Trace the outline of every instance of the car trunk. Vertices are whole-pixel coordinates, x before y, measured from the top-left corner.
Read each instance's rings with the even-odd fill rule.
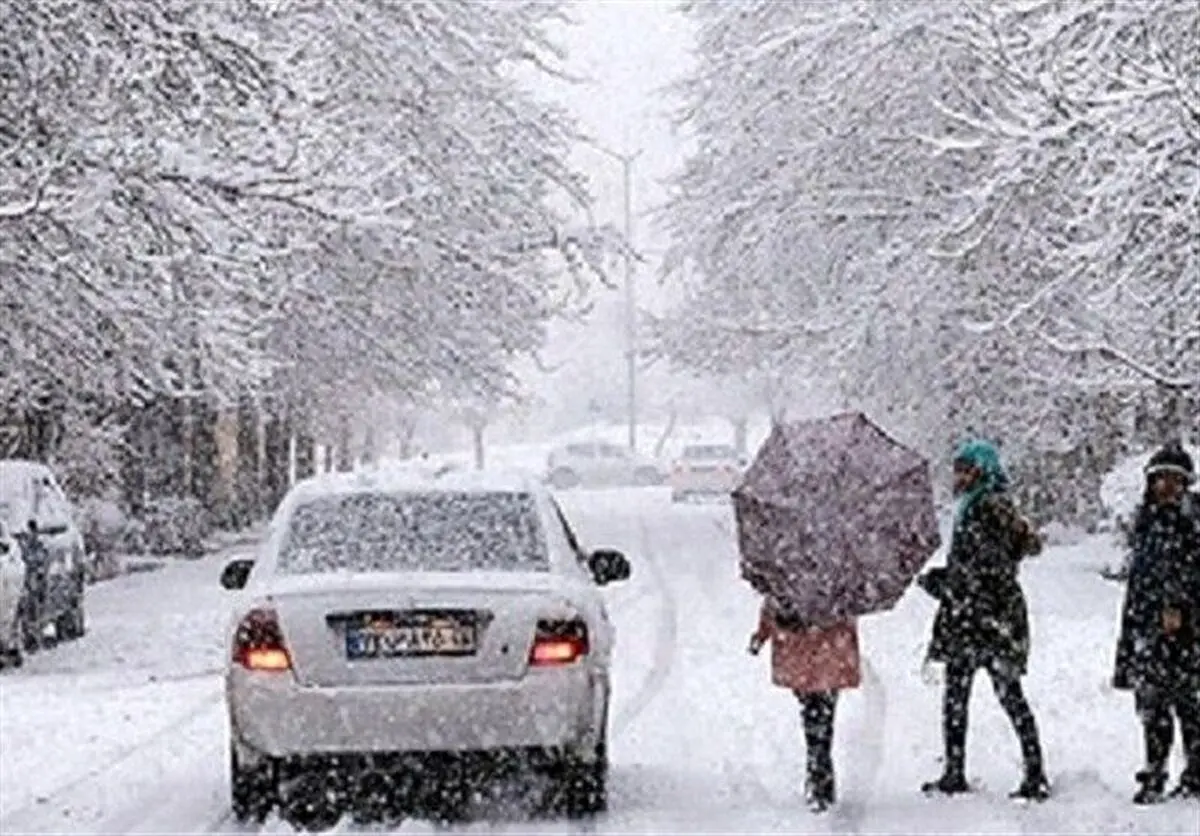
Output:
[[[279,580],[268,599],[277,609],[299,683],[314,687],[361,686],[409,684],[456,684],[510,681],[524,676],[538,618],[570,617],[571,606],[553,590],[550,573],[497,572],[482,577],[477,573],[410,573],[321,576],[319,586],[313,576]]]

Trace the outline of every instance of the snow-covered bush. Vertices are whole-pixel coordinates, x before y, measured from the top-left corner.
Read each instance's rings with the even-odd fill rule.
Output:
[[[182,555],[190,557],[200,557],[204,552],[206,538],[214,531],[210,515],[199,501],[191,498],[159,498],[147,503],[141,519],[143,530],[144,553],[154,555]]]
[[[87,572],[91,581],[107,579],[115,576],[119,572],[118,555],[122,552],[128,519],[116,501],[99,498],[84,498],[75,505],[75,522],[82,535],[87,555]]]

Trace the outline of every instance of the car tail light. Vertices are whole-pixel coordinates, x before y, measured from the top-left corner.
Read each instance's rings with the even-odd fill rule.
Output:
[[[530,651],[529,664],[533,667],[554,667],[574,664],[588,654],[590,648],[586,624],[580,620],[558,621],[543,621],[538,622],[534,643]]]
[[[257,608],[247,613],[238,626],[234,636],[232,658],[235,663],[250,671],[279,672],[291,670],[291,662],[277,614],[273,609]]]

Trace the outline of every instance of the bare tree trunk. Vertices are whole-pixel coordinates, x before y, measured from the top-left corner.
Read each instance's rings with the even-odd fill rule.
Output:
[[[259,419],[258,411],[252,397],[245,395],[239,399],[237,418],[237,463],[235,481],[237,499],[236,515],[237,525],[242,528],[249,525],[263,515],[261,465],[259,453],[260,442]]]
[[[667,443],[673,434],[677,424],[678,418],[678,409],[672,404],[669,410],[668,420],[661,435],[657,440],[654,450],[654,454],[655,458],[661,458]]]
[[[485,434],[486,424],[482,422],[474,422],[471,426],[473,445],[475,468],[477,470],[483,470],[485,466]]]
[[[338,430],[336,467],[339,472],[351,472],[353,468],[352,437],[352,428],[350,419],[347,414],[341,414],[338,420]]]
[[[312,428],[312,416],[306,412],[300,412],[293,423],[293,432],[295,443],[295,478],[297,482],[315,475],[316,465],[316,443]]]
[[[127,401],[120,408],[122,424],[124,428],[120,459],[121,471],[122,498],[125,512],[132,516],[140,517],[144,509],[146,486],[146,459],[143,439],[145,419],[144,411],[136,408]]]
[[[364,428],[364,434],[360,461],[365,465],[370,465],[378,462],[378,437],[374,422],[368,422]]]
[[[416,416],[405,413],[401,416],[398,427],[399,435],[399,454],[402,459],[411,459],[414,454],[414,441],[418,424]]]
[[[275,401],[270,406],[264,429],[263,496],[267,506],[264,510],[268,515],[273,514],[289,488],[289,470],[290,458],[289,453],[291,432],[290,421],[283,409],[283,405]]]
[[[219,453],[217,441],[217,422],[219,415],[215,403],[206,398],[192,400],[191,455],[190,494],[199,500],[217,521],[229,524],[229,508],[217,508],[220,503],[217,474],[219,465]]]

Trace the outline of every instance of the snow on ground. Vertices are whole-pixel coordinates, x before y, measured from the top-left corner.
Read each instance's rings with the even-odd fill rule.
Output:
[[[893,613],[863,620],[866,683],[841,701],[836,745],[842,803],[832,816],[812,817],[800,805],[803,751],[799,714],[792,696],[770,685],[766,659],[744,653],[758,603],[738,579],[728,506],[672,506],[666,489],[565,492],[562,501],[585,544],[623,548],[633,560],[634,578],[607,593],[618,630],[612,739],[611,811],[588,832],[819,833],[1197,833],[1197,809],[1177,803],[1143,811],[1128,803],[1141,745],[1130,698],[1107,687],[1121,588],[1097,577],[1091,568],[1110,547],[1100,540],[1048,551],[1024,572],[1036,635],[1027,688],[1042,727],[1056,798],[1043,805],[1021,808],[1005,798],[1020,776],[1017,746],[986,681],[978,683],[973,706],[968,770],[982,788],[975,797],[950,800],[924,799],[916,788],[940,769],[939,691],[919,674],[933,603],[915,589]],[[0,675],[0,832],[87,833],[226,832],[225,724],[218,674],[226,602],[216,580],[227,553],[96,586],[89,591],[91,630],[84,640],[32,658],[25,669]],[[462,832],[572,833],[564,821],[467,824]],[[399,832],[432,832],[430,825],[407,821]],[[290,832],[289,826],[273,819],[265,832]]]

